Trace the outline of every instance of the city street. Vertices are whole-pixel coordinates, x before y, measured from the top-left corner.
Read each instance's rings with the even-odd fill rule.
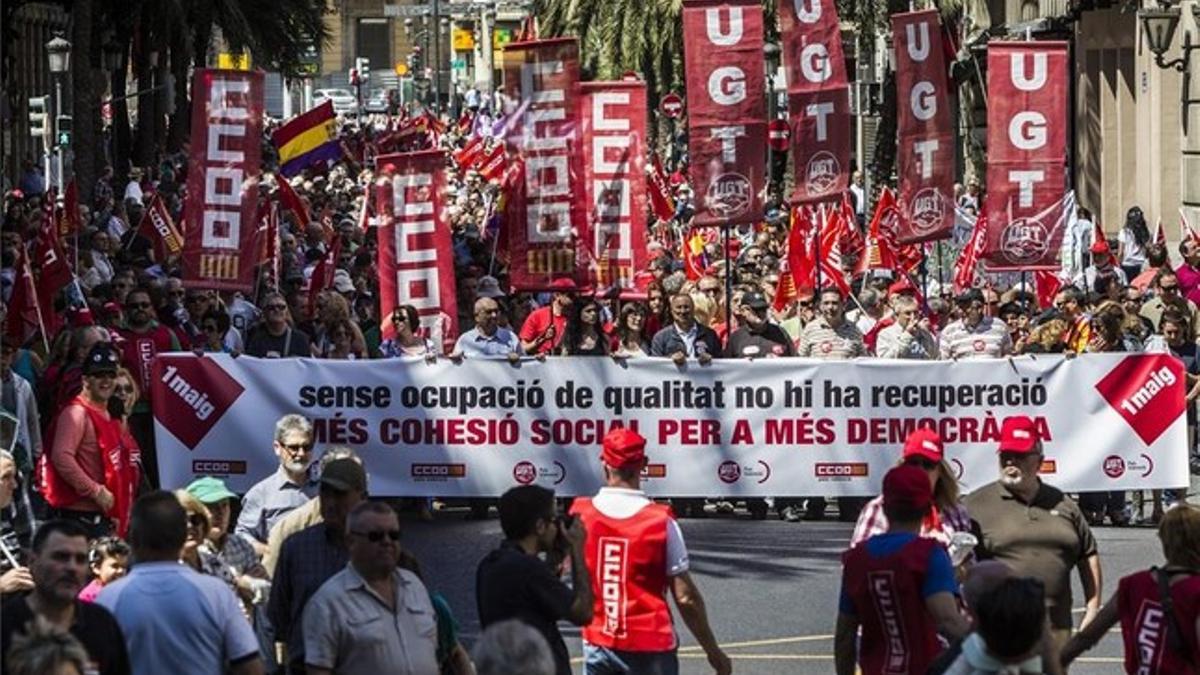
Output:
[[[839,557],[853,526],[843,523],[787,523],[777,520],[755,521],[743,515],[680,521],[690,550],[692,572],[704,594],[714,631],[733,660],[735,672],[762,674],[828,674],[833,672],[832,635],[840,570]],[[469,647],[480,631],[473,596],[475,564],[502,537],[498,520],[466,521],[461,510],[440,513],[432,524],[406,519],[403,543],[419,556],[429,583],[447,597],[460,623],[464,642]],[[1160,548],[1153,527],[1117,528],[1106,527],[1095,530],[1101,549],[1106,599],[1113,592],[1117,578],[1160,561]],[[1120,632],[1114,632],[1076,663],[1071,674],[1120,673]],[[710,673],[703,654],[685,629],[681,635],[681,673]],[[581,653],[578,630],[563,631],[574,657]],[[1074,597],[1076,608],[1082,604],[1077,578]]]

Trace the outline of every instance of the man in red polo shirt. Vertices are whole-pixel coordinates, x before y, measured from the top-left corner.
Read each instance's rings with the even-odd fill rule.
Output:
[[[843,554],[843,577],[835,635],[835,667],[838,675],[853,675],[857,661],[864,675],[879,675],[897,673],[924,673],[941,649],[937,637],[939,631],[952,638],[960,638],[969,632],[969,624],[959,611],[956,600],[957,584],[949,554],[936,540],[919,536],[922,521],[932,506],[932,488],[927,472],[918,466],[903,464],[890,470],[883,480],[883,508],[889,523],[888,531],[871,537]],[[856,647],[856,636],[861,625],[863,634]]]
[[[583,628],[585,675],[674,675],[678,673],[677,641],[666,594],[669,588],[683,620],[704,651],[711,666],[718,675],[731,673],[731,661],[718,645],[709,625],[703,599],[688,571],[688,556],[682,534],[668,506],[653,503],[640,488],[640,474],[646,464],[645,439],[635,431],[618,427],[603,438],[601,458],[604,466],[605,484],[594,498],[576,498],[570,512],[581,519],[587,532],[584,552],[595,598],[593,620]]]
[[[550,285],[553,292],[551,303],[535,310],[527,317],[519,332],[522,350],[528,355],[547,355],[557,348],[564,334],[567,320],[566,313],[573,303],[572,293],[576,287],[570,279],[558,279]]]

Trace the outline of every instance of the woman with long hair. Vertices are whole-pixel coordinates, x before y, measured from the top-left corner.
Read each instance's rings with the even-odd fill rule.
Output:
[[[649,338],[645,330],[647,310],[641,302],[632,302],[624,305],[620,311],[612,347],[613,355],[617,357],[630,357],[645,356],[649,354]]]
[[[601,322],[601,305],[595,298],[580,298],[573,303],[559,349],[561,355],[601,356],[609,353],[608,339],[604,333]]]
[[[1166,512],[1158,528],[1158,534],[1166,564],[1162,568],[1154,566],[1121,579],[1115,592],[1092,621],[1081,628],[1064,646],[1061,653],[1061,662],[1064,669],[1081,654],[1091,648],[1119,621],[1125,649],[1124,672],[1152,675],[1195,672],[1196,655],[1200,653],[1200,508],[1182,502]]]
[[[365,340],[360,329],[353,323],[349,304],[345,297],[333,291],[325,291],[320,294],[320,301],[317,308],[316,329],[312,344],[312,355],[319,358],[327,358],[334,347],[330,339],[334,326],[349,322],[351,336],[351,351],[358,359],[367,358]]]
[[[353,349],[352,343],[353,339],[353,322],[346,320],[337,320],[329,327],[328,344],[325,358],[335,360],[354,360],[358,358]]]
[[[1127,213],[1125,223],[1119,234],[1117,257],[1128,280],[1132,280],[1140,274],[1146,262],[1146,246],[1150,244],[1151,235],[1142,210],[1137,206],[1132,206]]]
[[[180,562],[192,567],[197,572],[217,577],[226,583],[235,594],[239,593],[236,578],[236,572],[213,551],[208,540],[211,524],[211,514],[202,502],[184,489],[177,489],[173,493],[183,507],[187,515],[186,539],[180,554]]]
[[[909,434],[904,444],[901,457],[897,463],[915,465],[927,472],[933,488],[933,507],[922,522],[920,536],[935,539],[948,548],[956,564],[963,562],[969,553],[956,555],[952,545],[956,533],[970,533],[971,522],[965,507],[961,502],[958,482],[952,469],[944,457],[943,444],[937,433],[928,428],[919,428]],[[860,515],[850,542],[851,548],[873,536],[888,531],[888,522],[883,510],[883,496],[878,496],[867,503]]]
[[[654,334],[664,327],[671,325],[672,321],[670,317],[669,300],[661,282],[655,280],[648,283],[646,292],[647,296],[646,305],[647,313],[645,323],[645,334],[652,338]]]
[[[420,326],[418,310],[411,304],[397,306],[392,310],[391,321],[394,331],[394,337],[384,340],[380,346],[380,353],[383,358],[393,358],[405,356],[421,356],[435,359],[438,354],[437,347],[432,340],[422,336],[419,332]]]

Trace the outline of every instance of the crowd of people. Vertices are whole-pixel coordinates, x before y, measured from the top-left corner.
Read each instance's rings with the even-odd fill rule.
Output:
[[[461,333],[449,348],[422,329],[416,307],[403,305],[380,317],[376,232],[360,217],[373,177],[367,160],[390,124],[366,117],[343,126],[344,158],[285,180],[265,140],[260,200],[277,199],[275,181],[288,180],[308,210],[305,228],[295,213],[281,210],[278,277],[264,274],[254,293],[220,293],[184,283],[178,258],[160,259],[139,224],[156,197],[178,222],[186,199],[187,161],[182,154],[122,175],[107,167],[78,215],[82,227],[64,242],[76,279],[53,300],[64,327],[53,334],[8,316],[0,351],[0,459],[5,669],[20,673],[8,650],[71,662],[98,664],[102,673],[282,669],[292,672],[369,672],[381,658],[410,672],[466,672],[547,647],[551,673],[569,670],[557,620],[583,625],[588,672],[672,672],[669,658],[641,654],[674,652],[666,590],[718,673],[730,668],[709,627],[699,591],[687,574],[687,552],[675,519],[733,507],[725,501],[677,500],[672,513],[646,499],[629,467],[644,461],[644,441],[617,439],[605,445],[607,488],[593,499],[576,501],[573,526],[556,516],[553,497],[531,488],[504,496],[498,508],[507,543],[480,565],[477,589],[481,621],[496,628],[468,656],[444,598],[427,590],[416,561],[401,550],[395,512],[367,497],[366,470],[351,450],[331,447],[315,457],[312,424],[299,414],[279,419],[273,435],[280,468],[241,497],[211,476],[186,486],[159,484],[148,383],[152,356],[174,350],[320,359],[585,357],[688,360],[784,358],[998,359],[1020,354],[1157,351],[1180,358],[1187,373],[1189,446],[1193,448],[1200,381],[1200,241],[1185,237],[1175,266],[1135,206],[1114,239],[1099,238],[1084,208],[1065,237],[1064,272],[1055,291],[981,276],[973,287],[957,289],[933,270],[873,270],[852,279],[849,293],[834,287],[798,288],[793,300],[780,301],[791,221],[776,189],[763,220],[710,238],[691,259],[680,252],[693,210],[685,156],[670,164],[676,214],[649,227],[649,263],[629,292],[598,295],[573,283],[558,282],[538,292],[511,291],[494,212],[501,186],[448,159],[449,208]],[[1195,566],[1167,545],[1198,546],[1184,476],[1173,492],[1082,494],[1076,502],[1037,480],[1034,446],[1013,437],[1001,448],[1002,480],[963,499],[933,437],[907,444],[900,464],[923,469],[933,490],[917,496],[915,474],[890,480],[876,501],[839,499],[838,517],[857,522],[854,564],[869,568],[899,551],[922,558],[921,575],[941,575],[919,590],[931,613],[919,626],[963,639],[960,658],[1027,656],[1033,647],[1000,646],[986,621],[1012,621],[1009,612],[1041,606],[1053,645],[1068,659],[1096,640],[1096,626],[1115,622],[1115,601],[1101,607],[1099,563],[1090,525],[1161,524],[1168,561]],[[595,533],[621,530],[630,517],[651,545],[642,561],[658,567],[635,604],[643,622],[618,640],[604,626],[606,608],[597,593]],[[0,281],[6,304],[20,278],[19,260],[34,254],[47,211],[45,185],[30,162],[18,188],[6,193],[0,240]],[[1075,544],[1075,558],[1028,566],[1021,548],[1036,510],[1072,513],[1070,529],[1051,533]],[[992,579],[962,614],[946,599],[962,596],[952,573],[986,557],[1002,559],[1015,577]],[[852,633],[877,629],[859,604],[866,589],[846,587],[839,611],[839,669],[854,663]],[[1084,631],[1069,641],[1070,569],[1080,569],[1088,605]],[[419,142],[454,150],[485,125],[445,122],[444,131],[424,130]],[[790,521],[828,517],[825,498],[773,500],[780,517]],[[332,246],[331,235],[340,236],[341,252],[330,288],[314,288],[314,271]],[[968,214],[979,208],[979,183],[967,180],[957,204]],[[193,598],[147,614],[144,600],[165,592]],[[179,663],[179,640],[202,647],[212,660]],[[869,213],[858,174],[851,191],[860,228]],[[906,495],[904,508],[889,503],[889,484]],[[767,502],[750,500],[751,514],[766,518]],[[942,545],[909,550],[915,537]],[[932,660],[936,640],[917,651]],[[188,633],[199,622],[219,632]],[[37,617],[23,637],[12,632]]]

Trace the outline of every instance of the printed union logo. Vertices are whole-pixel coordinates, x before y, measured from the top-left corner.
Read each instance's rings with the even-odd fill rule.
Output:
[[[417,482],[443,481],[454,478],[463,478],[466,474],[466,465],[459,463],[420,463],[411,465],[410,474]]]
[[[641,473],[642,478],[665,478],[667,474],[667,468],[666,464],[652,464],[648,463],[643,469]]]
[[[1167,354],[1139,354],[1125,358],[1095,386],[1101,395],[1129,425],[1146,445],[1154,443],[1185,411],[1185,387],[1181,362]]]
[[[1114,455],[1107,456],[1103,463],[1103,471],[1108,477],[1114,479],[1119,478],[1126,472],[1126,465],[1124,461],[1121,457]]]
[[[537,468],[532,462],[526,461],[521,461],[516,464],[513,469],[513,477],[515,481],[523,485],[529,485],[537,478]]]
[[[940,190],[936,188],[924,188],[916,193],[911,202],[911,209],[910,222],[914,231],[918,234],[923,235],[936,231],[944,221],[945,211],[944,207],[945,201]]]
[[[741,468],[737,462],[729,460],[721,463],[718,468],[718,476],[721,481],[727,484],[731,484],[737,481],[741,476]]]
[[[1017,264],[1034,262],[1040,260],[1046,253],[1049,247],[1049,234],[1045,226],[1040,221],[1024,218],[1019,218],[1006,225],[1001,234],[1000,247],[1003,256],[1011,263]]]
[[[814,475],[821,480],[847,480],[869,476],[869,465],[864,462],[817,462],[814,467]]]
[[[816,196],[823,195],[833,190],[837,183],[841,170],[840,163],[834,155],[827,151],[821,151],[814,154],[810,159],[807,165],[805,174],[806,178],[806,189],[809,196]]]
[[[244,475],[247,471],[247,462],[240,460],[202,459],[197,459],[192,462],[192,473],[198,476],[211,475],[209,476],[226,475]]]
[[[731,172],[719,175],[710,183],[706,192],[706,207],[715,216],[721,218],[732,218],[747,212],[750,208],[752,191],[750,181],[743,175]]]
[[[235,380],[213,359],[187,357],[160,357],[153,362],[152,381],[154,392],[152,396],[154,418],[190,450],[195,448],[208,432],[232,406],[244,391],[244,387]]]

